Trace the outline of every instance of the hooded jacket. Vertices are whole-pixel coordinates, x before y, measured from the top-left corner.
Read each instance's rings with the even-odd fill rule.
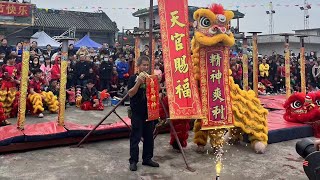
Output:
[[[60,78],[60,64],[58,64],[58,60],[59,56],[56,56],[55,59],[55,63],[52,67],[51,72],[51,80],[59,80]]]

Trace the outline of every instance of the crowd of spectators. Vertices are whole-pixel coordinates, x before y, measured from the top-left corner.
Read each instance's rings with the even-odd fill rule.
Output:
[[[285,93],[285,59],[283,55],[273,53],[272,55],[259,56],[258,60],[259,78],[258,77],[259,82],[264,88],[266,92],[260,91],[261,94],[274,94]],[[307,91],[314,91],[320,89],[320,58],[316,56],[315,52],[305,53],[305,71],[306,83]],[[291,52],[290,59],[290,70],[291,92],[297,92],[301,91],[301,77],[300,54],[297,55]],[[243,85],[243,65],[240,56],[233,56],[230,62],[230,66],[232,71],[232,75],[236,82],[241,88]],[[248,72],[249,86],[252,90],[253,86],[253,63],[252,58],[249,58]]]

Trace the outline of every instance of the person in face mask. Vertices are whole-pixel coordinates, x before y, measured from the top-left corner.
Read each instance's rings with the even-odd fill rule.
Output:
[[[94,61],[95,66],[99,67],[99,66],[101,63],[99,58],[97,56],[96,58],[95,56]]]
[[[110,82],[112,77],[113,63],[113,59],[107,55],[105,55],[101,64],[99,68],[100,80],[100,86],[101,84],[100,90],[108,89],[106,90],[110,91]]]

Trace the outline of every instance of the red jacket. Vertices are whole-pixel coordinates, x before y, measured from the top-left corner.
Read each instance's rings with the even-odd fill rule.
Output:
[[[59,80],[60,78],[60,63],[58,63],[58,58],[61,58],[57,56],[55,60],[55,64],[52,66],[51,73],[51,80]]]

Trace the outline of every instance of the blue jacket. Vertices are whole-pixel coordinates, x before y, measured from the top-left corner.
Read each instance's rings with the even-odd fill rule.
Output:
[[[123,75],[127,73],[128,73],[129,69],[129,66],[127,62],[122,62],[122,61],[118,63],[117,66],[118,77],[119,79],[123,79]]]

